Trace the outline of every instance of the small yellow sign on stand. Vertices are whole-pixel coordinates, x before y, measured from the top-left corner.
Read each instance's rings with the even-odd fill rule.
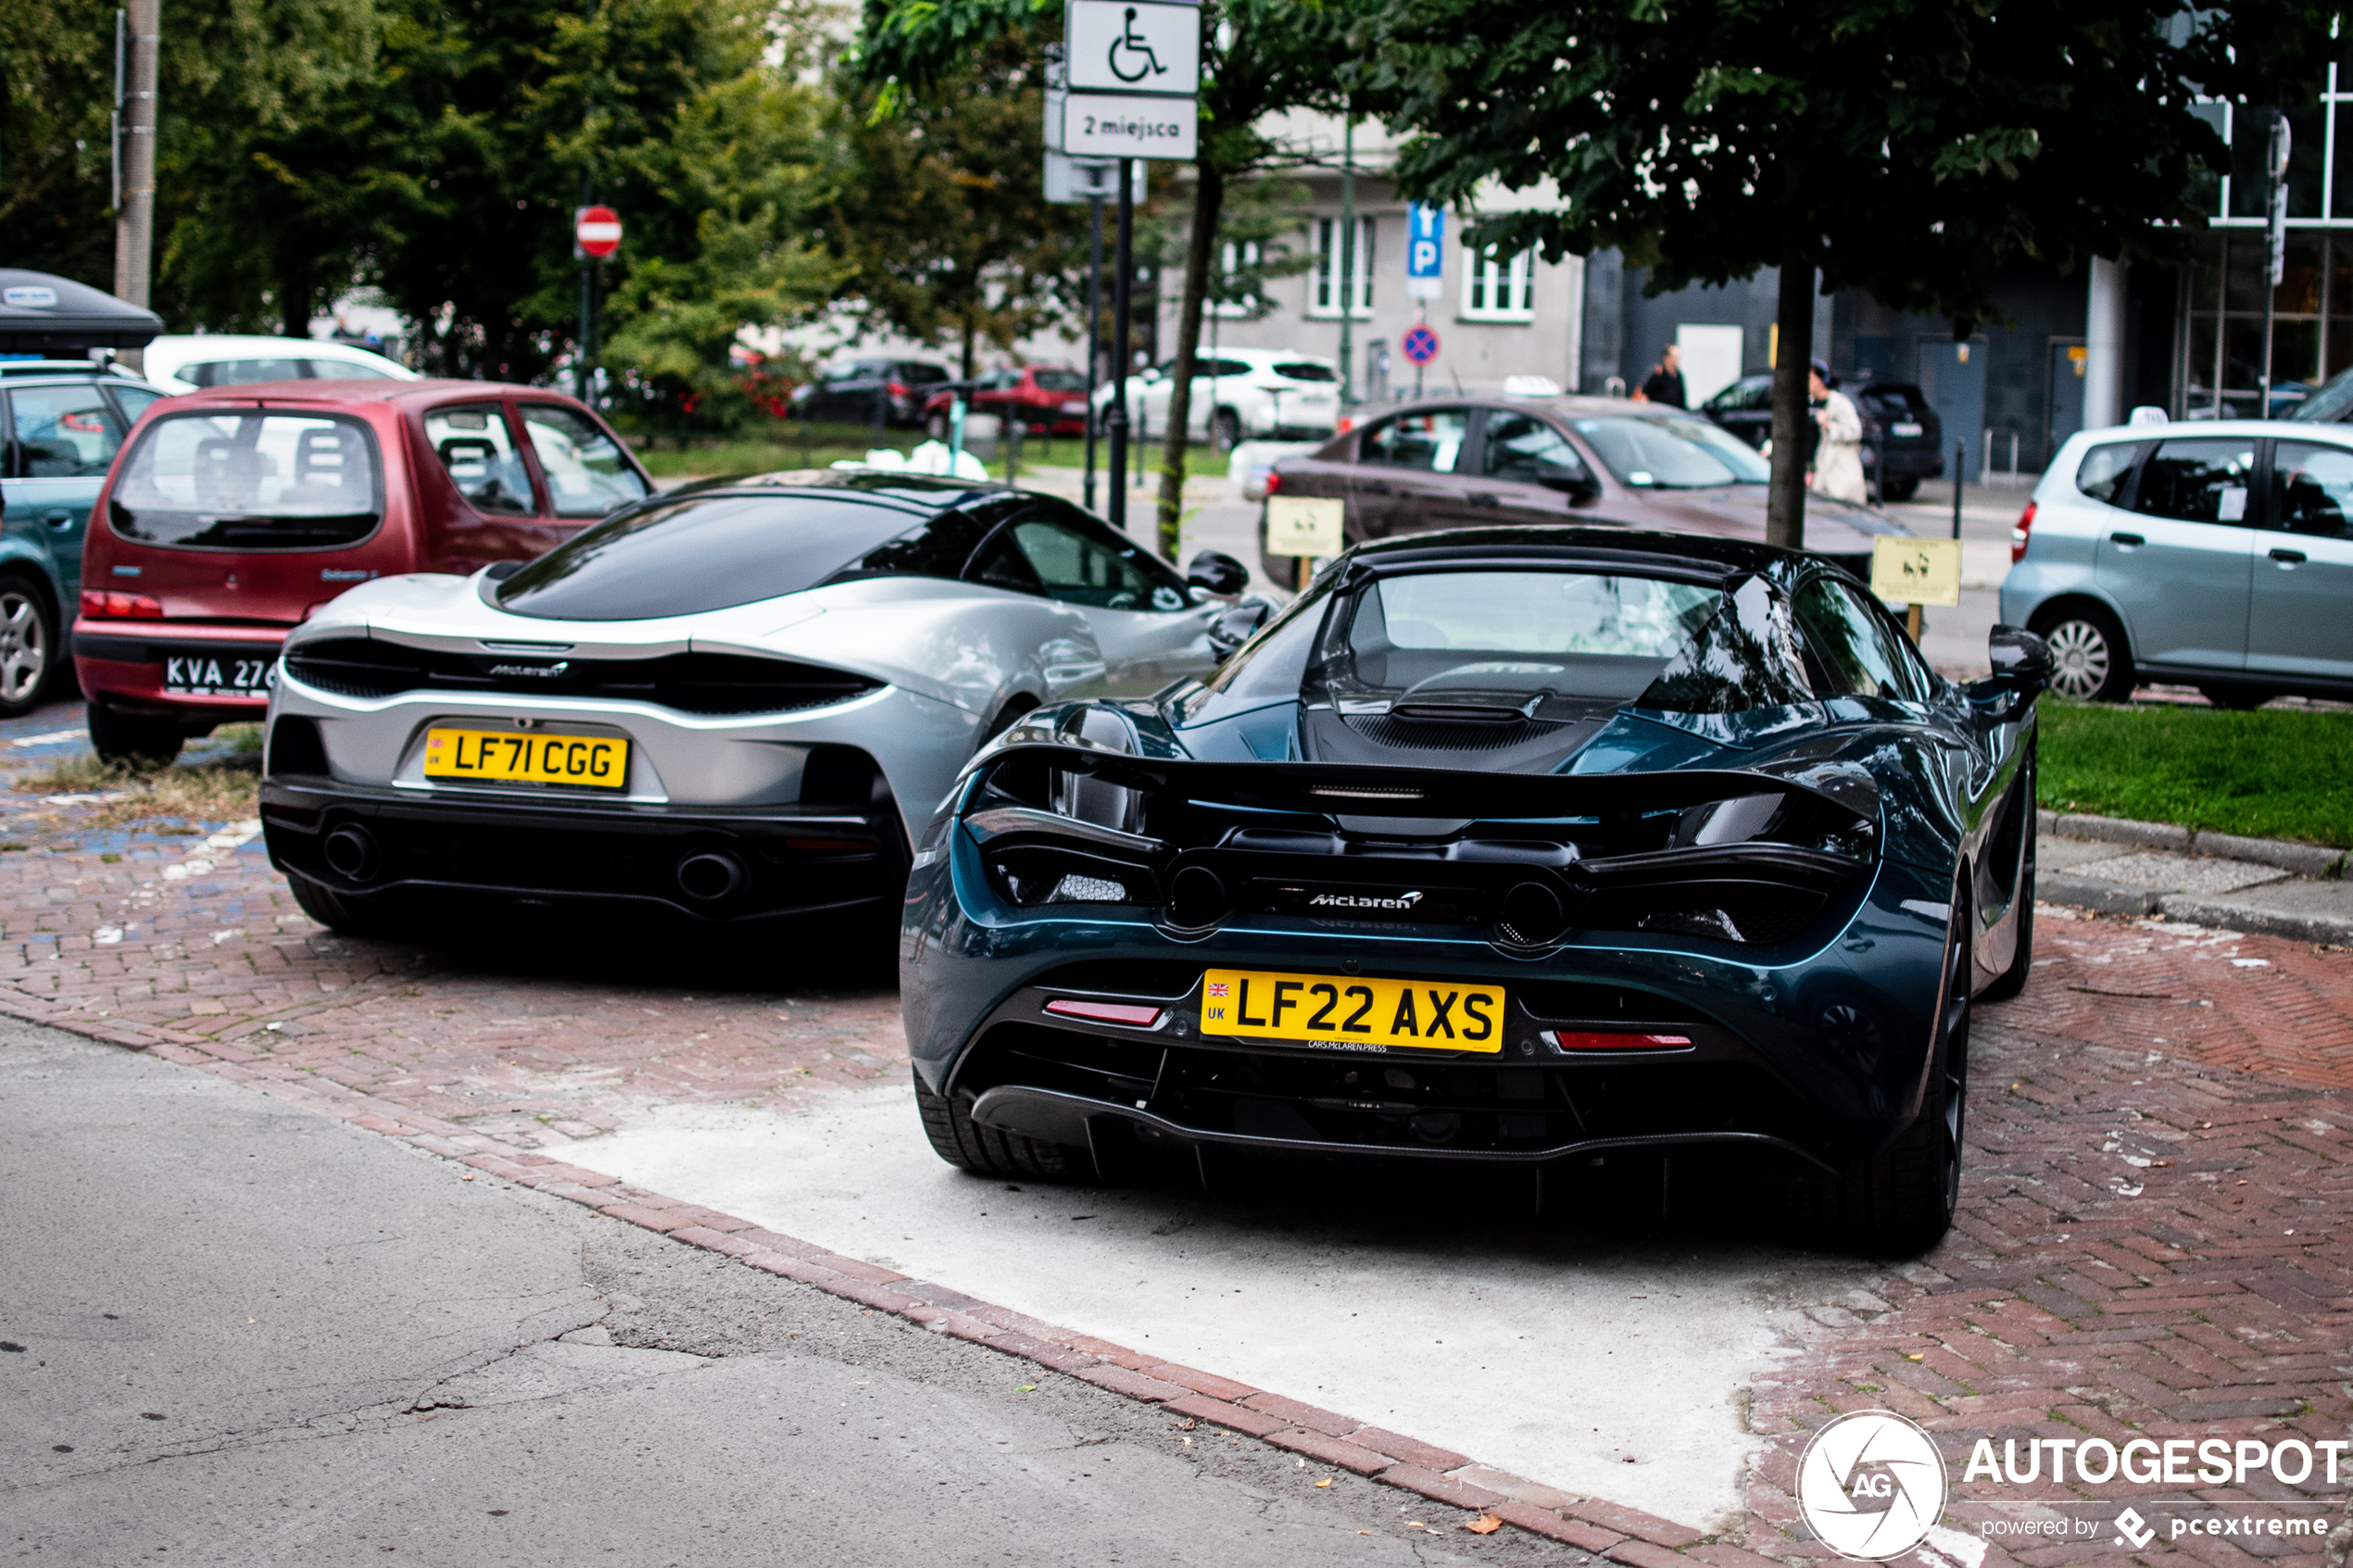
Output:
[[[1272,555],[1331,558],[1344,553],[1344,502],[1339,499],[1276,495],[1267,499],[1267,552]]]
[[[1889,603],[1955,607],[1959,601],[1962,548],[1958,540],[1881,536],[1874,540],[1870,586],[1874,594]]]

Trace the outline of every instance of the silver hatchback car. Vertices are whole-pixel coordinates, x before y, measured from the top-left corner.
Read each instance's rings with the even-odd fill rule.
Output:
[[[2282,694],[2353,697],[2353,429],[2249,420],[2127,427],[2082,433],[2069,439],[2043,476],[2013,533],[2012,567],[2000,592],[2001,619],[2040,633],[2053,648],[2053,688],[2070,697],[2123,701],[2144,682],[2194,684],[2219,706],[2247,709]]]

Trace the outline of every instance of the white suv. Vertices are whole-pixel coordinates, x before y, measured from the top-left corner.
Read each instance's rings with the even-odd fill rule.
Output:
[[[1220,347],[1214,356],[1204,351],[1196,358],[1190,395],[1189,436],[1227,450],[1242,439],[1323,440],[1336,434],[1339,411],[1337,365],[1329,358],[1274,349]],[[1172,387],[1171,361],[1129,379],[1126,383],[1131,433],[1138,441],[1165,436]],[[1114,390],[1107,384],[1098,389],[1094,399],[1099,414],[1107,411]]]

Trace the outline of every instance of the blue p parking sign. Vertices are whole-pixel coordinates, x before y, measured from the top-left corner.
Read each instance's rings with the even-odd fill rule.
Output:
[[[1407,295],[1416,298],[1436,298],[1442,289],[1444,209],[1416,203],[1408,206]]]

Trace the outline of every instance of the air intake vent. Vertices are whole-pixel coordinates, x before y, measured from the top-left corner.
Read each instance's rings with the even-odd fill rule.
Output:
[[[1507,716],[1499,721],[1482,715],[1476,718],[1440,718],[1387,716],[1352,717],[1346,722],[1358,734],[1378,745],[1402,749],[1431,751],[1491,751],[1542,739],[1566,726]]]
[[[694,652],[637,660],[570,659],[540,655],[477,654],[422,649],[363,638],[334,638],[302,644],[286,654],[286,671],[307,685],[346,696],[376,698],[415,690],[596,697],[639,701],[693,713],[721,715],[786,712],[843,702],[878,689],[881,684],[841,671],[781,659]]]

